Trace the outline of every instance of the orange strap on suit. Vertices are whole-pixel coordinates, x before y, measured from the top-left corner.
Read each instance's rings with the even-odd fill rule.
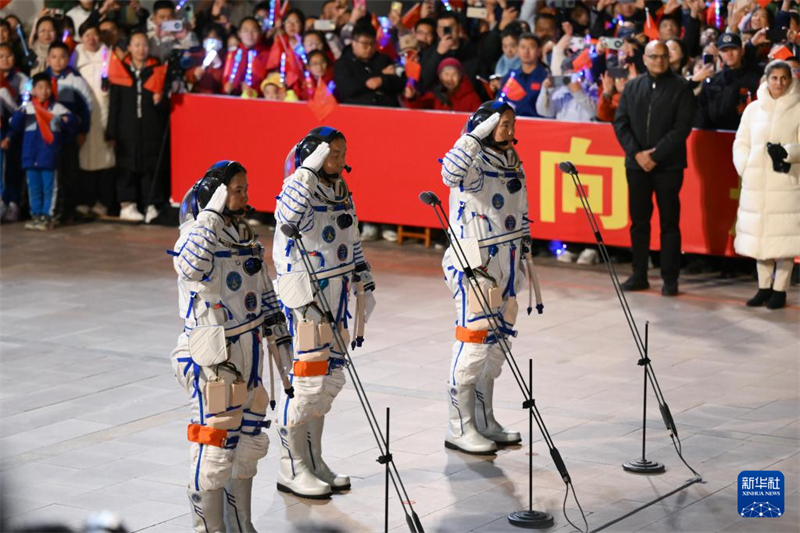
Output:
[[[198,424],[189,424],[187,431],[187,436],[189,441],[201,444],[215,446],[220,448],[224,447],[227,436],[227,430],[217,429],[207,426],[202,426]]]
[[[457,325],[456,330],[456,340],[467,343],[473,343],[484,344],[488,335],[488,331],[479,331],[471,330]]]
[[[328,374],[328,361],[294,361],[293,366],[293,374],[298,377],[310,377],[324,375]]]

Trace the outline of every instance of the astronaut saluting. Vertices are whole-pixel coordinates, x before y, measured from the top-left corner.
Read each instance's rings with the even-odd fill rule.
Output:
[[[269,441],[264,429],[269,396],[262,382],[264,355],[261,342],[262,334],[269,342],[272,357],[290,357],[290,337],[263,259],[264,251],[252,229],[243,219],[247,206],[247,177],[245,167],[234,161],[221,161],[211,167],[185,195],[180,212],[181,234],[172,252],[174,269],[178,275],[179,309],[185,325],[171,358],[177,380],[191,397],[191,419],[188,429],[191,453],[189,495],[194,531],[207,533],[228,532],[254,532],[251,517],[251,492],[258,461],[267,454]]]
[[[277,481],[278,490],[309,498],[329,498],[332,492],[350,489],[350,477],[334,473],[322,459],[321,440],[325,416],[345,383],[345,353],[335,340],[332,328],[338,328],[346,344],[350,344],[350,331],[354,329],[352,345],[362,345],[364,325],[374,305],[373,291],[375,284],[362,250],[353,200],[341,171],[347,170],[345,136],[329,126],[314,129],[299,142],[287,157],[284,182],[277,202],[276,217],[279,225],[290,224],[298,228],[308,256],[331,308],[331,317],[325,316],[320,307],[318,294],[298,299],[295,294],[310,287],[299,244],[281,232],[276,232],[273,244],[273,259],[278,275],[277,287],[293,339],[294,358],[285,363],[295,393],[293,397],[284,394],[278,408],[278,428],[281,441],[281,458]],[[356,293],[357,303],[353,329],[348,326],[350,291]]]
[[[474,269],[490,312],[500,326],[500,333],[507,338],[517,336],[513,329],[518,311],[517,294],[522,289],[524,275],[530,276],[528,314],[532,311],[532,293],[535,288],[539,312],[542,308],[530,251],[527,191],[522,164],[514,147],[515,113],[510,104],[495,101],[482,104],[469,118],[464,133],[441,161],[443,182],[450,188],[449,207],[450,223],[458,239],[477,239],[482,267]],[[516,444],[521,441],[520,433],[506,429],[496,421],[493,410],[494,382],[501,373],[504,357],[485,315],[452,250],[448,248],[443,259],[445,279],[455,301],[457,317],[452,360],[448,375],[449,419],[445,441],[446,448],[474,454],[494,454],[498,445]]]

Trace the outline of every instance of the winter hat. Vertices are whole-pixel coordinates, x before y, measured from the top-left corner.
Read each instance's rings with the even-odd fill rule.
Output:
[[[437,75],[440,75],[444,68],[448,67],[452,67],[456,68],[459,72],[462,77],[464,74],[464,69],[462,63],[458,60],[454,58],[444,58],[439,64],[437,70]]]

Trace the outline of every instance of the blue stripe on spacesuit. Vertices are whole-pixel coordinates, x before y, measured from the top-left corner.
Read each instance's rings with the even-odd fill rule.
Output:
[[[283,418],[283,424],[285,427],[288,423],[288,409],[291,398],[287,394],[286,398],[284,411]],[[289,378],[290,385],[293,385],[293,382],[294,376],[290,371]]]
[[[200,492],[199,482],[199,478],[200,468],[204,446],[203,444],[200,444],[195,475],[195,490]]]
[[[193,265],[187,260],[186,261],[185,257],[181,256],[181,260],[182,260],[193,269],[196,271],[201,272],[201,273],[204,272],[202,269],[198,268]]]
[[[456,370],[458,363],[458,361],[463,350],[464,344],[464,342],[460,342],[460,345],[458,353],[454,361],[452,371],[452,385],[455,386],[457,385],[455,375]]]
[[[259,383],[258,373],[259,357],[260,355],[259,350],[260,346],[259,339],[259,331],[257,328],[252,330],[253,344],[253,359],[250,376],[247,384],[248,388],[257,387]]]
[[[467,172],[467,169],[466,169],[462,167],[454,160],[450,158],[452,154],[448,153],[449,154],[445,155],[445,160],[454,166],[458,169],[465,173]],[[461,161],[462,163],[467,164],[459,157],[457,156],[453,156],[455,157]]]

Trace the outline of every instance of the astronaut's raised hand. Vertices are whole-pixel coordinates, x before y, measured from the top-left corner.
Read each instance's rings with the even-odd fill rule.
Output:
[[[323,142],[314,150],[315,151],[303,161],[302,167],[304,167],[317,172],[321,169],[330,151],[329,143]]]
[[[492,134],[495,128],[499,122],[501,117],[500,113],[495,113],[475,127],[468,135],[472,136],[479,141],[482,141]]]
[[[206,205],[203,210],[213,212],[221,217],[226,205],[228,195],[227,186],[223,184],[218,186]]]

